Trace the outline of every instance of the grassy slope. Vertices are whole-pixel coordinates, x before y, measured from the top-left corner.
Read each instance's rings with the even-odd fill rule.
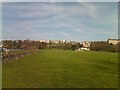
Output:
[[[117,69],[118,60],[117,59],[117,53],[99,52],[91,52],[93,51],[87,52],[76,52],[72,51],[54,50],[42,50],[32,55],[24,57],[19,60],[15,63],[3,65],[3,87],[30,87],[34,88],[40,87],[38,88],[44,87],[42,88],[61,87],[77,87],[84,88],[82,87],[88,88],[93,87],[91,88],[97,87],[101,87],[103,88],[110,87],[108,88],[117,87],[118,74]]]

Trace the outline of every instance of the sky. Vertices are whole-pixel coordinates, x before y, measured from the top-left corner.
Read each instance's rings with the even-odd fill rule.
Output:
[[[89,41],[102,40],[106,40],[109,38],[118,38],[118,3],[116,2],[18,2],[4,2],[2,5],[2,38],[5,39],[10,39],[14,40],[21,39],[42,40],[60,40],[79,41]]]
[[[119,0],[0,0],[3,2],[119,2]]]
[[[0,3],[0,42],[2,39],[2,3]]]

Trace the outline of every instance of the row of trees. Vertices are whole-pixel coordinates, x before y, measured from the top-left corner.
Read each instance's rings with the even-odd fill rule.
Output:
[[[48,44],[48,47],[49,49],[54,48],[66,50],[73,50],[77,49],[81,47],[80,43],[76,43],[78,42],[74,43],[68,42],[70,43],[60,43],[58,44],[54,43]]]
[[[42,42],[39,42],[28,40],[21,41],[21,40],[14,41],[10,40],[4,40],[3,42],[2,40],[3,46],[3,48],[12,49],[27,49],[32,50],[37,49],[46,48],[47,46],[47,44]]]
[[[5,40],[1,43],[3,43],[3,48],[14,49],[27,49],[31,50],[38,49],[43,49],[47,48],[49,49],[54,48],[68,50],[73,50],[83,47],[83,45],[81,45],[81,44],[77,42],[71,43],[72,42],[66,43],[51,43],[53,42],[48,43],[35,41],[27,40],[22,41],[20,40],[15,41],[9,40]],[[116,52],[120,52],[120,43],[116,45],[113,45],[108,43],[104,41],[101,41],[97,42],[91,42],[90,49],[96,51],[105,51]]]
[[[1,43],[3,43],[3,48],[14,49],[27,49],[31,50],[38,49],[43,49],[48,48],[49,49],[54,48],[68,50],[73,50],[77,49],[81,47],[80,43],[76,43],[78,42],[74,43],[70,43],[72,42],[66,43],[61,43],[63,42],[55,43],[51,43],[53,42],[48,43],[35,41],[27,40],[22,41],[20,40],[15,41],[9,40],[5,40]]]
[[[99,51],[103,51],[116,52],[120,52],[120,46],[119,48],[120,44],[120,43],[116,44],[117,45],[110,44],[104,41],[99,41],[101,42],[91,42],[91,50]]]

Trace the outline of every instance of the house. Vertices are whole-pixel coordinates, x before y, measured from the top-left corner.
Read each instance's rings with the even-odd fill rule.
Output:
[[[84,47],[79,48],[82,50],[80,51],[90,51],[90,48]]]
[[[79,43],[83,46],[77,50],[80,51],[90,51],[90,42],[85,41],[83,42]]]
[[[83,47],[90,48],[90,42],[84,41],[86,42],[82,42]]]
[[[62,43],[66,43],[66,40],[61,40],[60,42]]]
[[[116,45],[116,44],[120,43],[120,39],[109,39],[106,41],[110,44]]]

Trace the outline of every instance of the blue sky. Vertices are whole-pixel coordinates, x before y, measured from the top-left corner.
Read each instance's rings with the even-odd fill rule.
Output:
[[[119,2],[119,0],[0,0],[3,2]]]
[[[28,2],[10,3],[4,2],[2,5],[2,29],[3,39],[28,39],[37,40],[41,39],[50,40],[59,40],[63,39],[67,40],[84,41],[104,40],[106,40],[109,38],[117,38],[118,36],[118,3],[116,2],[98,2],[100,3],[90,2],[92,3],[84,2],[86,3],[80,2],[40,2],[32,3]]]

